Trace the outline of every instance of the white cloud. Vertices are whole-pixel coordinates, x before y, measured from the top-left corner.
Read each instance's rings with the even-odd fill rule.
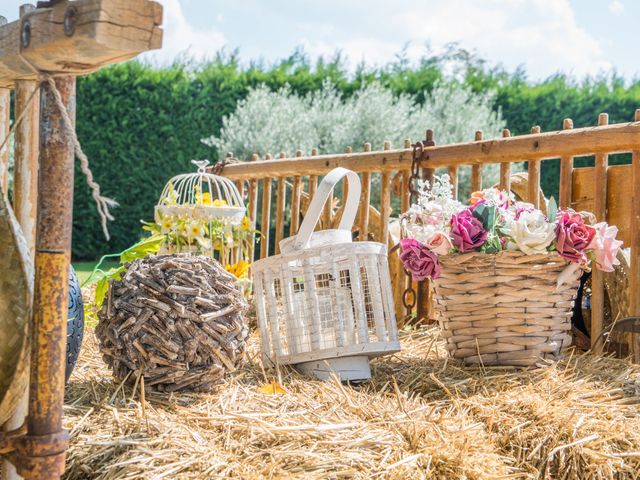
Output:
[[[198,29],[190,24],[184,13],[180,0],[157,0],[164,6],[163,23],[164,36],[162,49],[143,55],[147,58],[164,63],[170,63],[178,56],[186,53],[195,58],[211,57],[227,43],[225,35],[212,27],[208,29]],[[216,20],[222,21],[221,14]]]
[[[409,59],[417,60],[424,54],[427,41],[436,52],[449,43],[456,42],[463,48],[474,51],[491,62],[500,62],[511,69],[523,64],[531,78],[540,78],[561,71],[578,75],[593,74],[612,68],[599,41],[579,25],[568,0],[488,0],[481,2],[474,0],[432,0],[428,2],[407,0],[393,2],[371,0],[369,14],[384,24],[384,28],[369,28],[370,34],[355,26],[351,29],[329,27],[325,24],[314,26],[310,21],[306,30],[316,32],[314,37],[302,36],[299,41],[312,56],[317,54],[330,55],[338,49],[350,59],[351,66],[365,59],[368,64],[381,64],[393,59],[408,42],[406,54]],[[339,2],[329,0],[326,8],[340,9]],[[327,29],[332,32],[317,35]]]
[[[623,13],[624,9],[624,4],[619,0],[612,0],[609,4],[609,11],[617,15]]]

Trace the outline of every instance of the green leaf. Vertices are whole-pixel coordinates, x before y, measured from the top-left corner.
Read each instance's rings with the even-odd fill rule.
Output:
[[[489,206],[485,204],[480,204],[475,208],[473,212],[473,216],[478,219],[486,230],[493,230],[495,226],[496,216],[496,210],[495,206]]]
[[[121,255],[121,263],[127,263],[139,258],[143,258],[158,252],[160,247],[166,238],[161,234],[157,234],[142,240],[131,247],[123,251]]]
[[[558,206],[553,196],[549,199],[547,207],[547,215],[550,223],[554,223],[556,219],[558,210]]]

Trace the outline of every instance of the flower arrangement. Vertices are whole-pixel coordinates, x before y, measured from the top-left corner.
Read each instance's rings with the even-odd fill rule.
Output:
[[[435,178],[433,183],[418,182],[418,201],[401,217],[406,239],[400,240],[401,260],[414,280],[419,281],[429,278],[436,279],[441,275],[440,256],[476,251],[491,254],[503,251],[520,251],[527,255],[535,255],[556,251],[561,257],[586,270],[593,264],[602,271],[612,271],[619,263],[616,257],[623,242],[616,239],[618,229],[603,222],[594,224],[593,215],[568,209],[559,211],[553,197],[549,202],[546,215],[531,204],[515,200],[512,194],[492,188],[472,193],[467,207],[453,198],[452,189],[448,175]]]

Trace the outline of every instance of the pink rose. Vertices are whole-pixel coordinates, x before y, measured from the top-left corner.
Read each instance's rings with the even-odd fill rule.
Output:
[[[401,253],[400,258],[404,266],[415,281],[421,281],[428,277],[435,279],[439,278],[441,272],[439,262],[436,254],[431,251],[425,246],[416,240],[409,238],[400,241]]]
[[[618,231],[617,227],[613,226],[609,226],[606,222],[602,222],[593,226],[596,232],[590,244],[587,248],[593,250],[597,267],[601,270],[606,272],[610,272],[614,271],[614,266],[621,264],[617,258],[617,254],[623,242],[616,239]]]
[[[560,255],[570,261],[578,263],[583,263],[587,261],[584,251],[588,248],[594,237],[596,232],[593,227],[585,224],[581,215],[571,210],[559,211],[556,220],[556,249]]]
[[[462,253],[474,250],[483,245],[488,235],[488,231],[484,229],[482,223],[478,219],[474,217],[470,209],[465,209],[451,217],[451,229],[450,234],[453,245]]]
[[[425,245],[429,250],[438,255],[444,255],[448,254],[452,246],[450,238],[444,232],[440,231],[436,231],[426,240]]]
[[[421,219],[424,225],[440,225],[443,220],[443,211],[442,206],[434,202],[429,202],[425,207]]]

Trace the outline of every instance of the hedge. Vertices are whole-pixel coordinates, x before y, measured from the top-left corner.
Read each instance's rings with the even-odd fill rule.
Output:
[[[255,64],[242,68],[234,56],[218,58],[204,65],[194,66],[179,65],[158,69],[134,61],[101,70],[78,81],[77,131],[80,141],[90,160],[95,177],[105,194],[119,201],[120,206],[113,211],[116,221],[110,223],[111,241],[104,239],[90,194],[83,177],[78,173],[75,181],[73,254],[76,259],[94,259],[107,252],[120,251],[135,242],[141,234],[140,220],[151,218],[156,200],[165,182],[173,175],[194,169],[189,160],[197,158],[217,158],[217,153],[199,140],[218,132],[223,116],[233,111],[237,101],[245,96],[250,87],[263,83],[274,89],[289,84],[294,92],[303,93],[317,89],[325,78],[330,77],[345,95],[349,95],[364,83],[377,79],[396,92],[420,93],[430,89],[436,81],[445,77],[437,61],[424,61],[417,69],[399,63],[379,70],[360,69],[351,77],[342,66],[339,58],[332,62],[319,61],[313,68],[303,56],[295,53],[291,58],[271,66]],[[578,83],[567,77],[557,76],[538,83],[528,82],[520,72],[511,75],[499,70],[490,70],[478,63],[467,65],[463,81],[477,89],[493,88],[497,93],[496,108],[501,108],[508,126],[514,134],[526,133],[536,123],[544,130],[561,129],[563,117],[571,116],[576,127],[594,125],[600,112],[608,112],[612,123],[632,120],[635,107],[640,106],[640,82],[636,81],[627,85],[619,78],[588,80]],[[558,162],[543,162],[542,186],[544,193],[557,195]],[[612,163],[626,160],[618,157]]]

